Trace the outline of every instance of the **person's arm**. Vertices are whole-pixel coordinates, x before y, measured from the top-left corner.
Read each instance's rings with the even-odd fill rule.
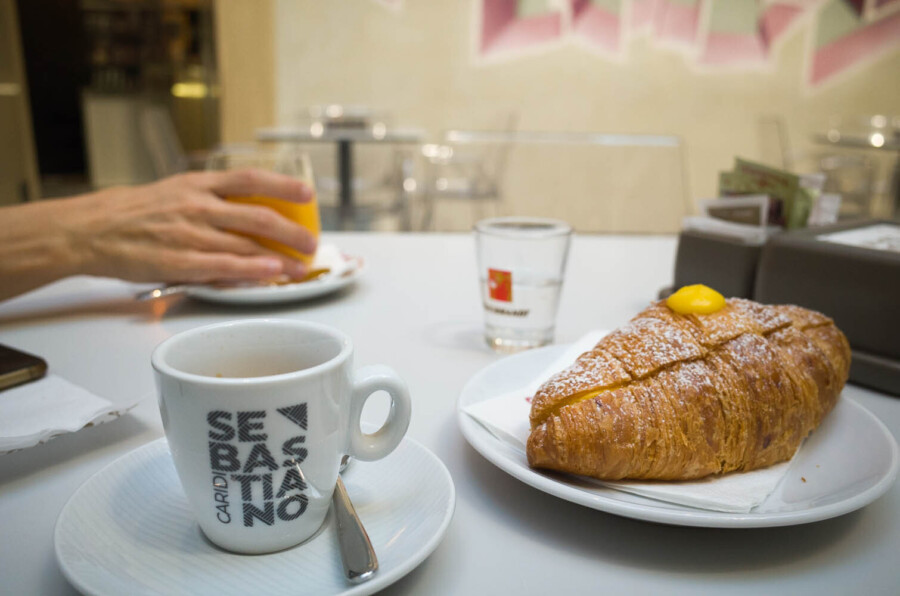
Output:
[[[262,195],[300,202],[310,201],[313,193],[300,180],[255,169],[220,172],[200,172],[178,175],[149,185],[110,189],[72,198],[43,201],[0,209],[0,300],[7,298],[69,275],[84,274],[117,277],[131,281],[204,282],[219,280],[256,280],[282,274],[297,278],[306,274],[305,264],[264,248],[252,240],[235,232],[264,236],[308,254],[315,250],[316,239],[304,228],[266,207],[226,202],[221,197]]]

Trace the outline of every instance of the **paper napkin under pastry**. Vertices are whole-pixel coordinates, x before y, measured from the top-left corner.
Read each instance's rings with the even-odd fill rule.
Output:
[[[593,480],[599,485],[666,502],[702,509],[734,513],[747,513],[760,504],[773,492],[790,467],[790,462],[784,462],[760,470],[709,477],[701,480],[676,482],[642,481],[622,481],[616,482]],[[572,345],[548,367],[520,389],[467,406],[464,411],[500,440],[524,453],[527,439],[530,433],[529,416],[531,405],[528,400],[549,377],[571,365],[580,354],[590,349],[605,335],[606,331],[595,331],[586,335]]]
[[[135,405],[136,401],[125,405],[112,403],[57,375],[49,374],[44,378],[15,387],[0,391],[0,454],[30,447],[49,440],[58,435],[79,430],[90,424],[98,424],[114,419]]]
[[[324,269],[329,269],[329,276],[339,277],[355,266],[353,262],[344,257],[336,245],[332,244],[324,244],[318,247],[314,260],[311,266],[311,270]]]

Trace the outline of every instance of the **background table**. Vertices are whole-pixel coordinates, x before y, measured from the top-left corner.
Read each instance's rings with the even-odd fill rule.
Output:
[[[303,143],[335,143],[337,147],[337,164],[339,191],[339,212],[341,228],[346,230],[353,220],[355,204],[353,184],[354,170],[353,147],[354,143],[417,144],[423,141],[425,134],[423,130],[415,128],[387,128],[383,126],[377,129],[371,127],[355,128],[329,127],[325,126],[320,130],[314,130],[308,127],[276,127],[260,129],[256,132],[257,140],[264,142]]]
[[[61,574],[53,553],[53,527],[58,513],[77,487],[102,467],[131,450],[163,435],[155,400],[149,359],[153,347],[175,332],[212,322],[243,317],[276,316],[317,321],[337,326],[355,338],[358,365],[386,362],[409,382],[414,404],[409,434],[441,457],[453,476],[458,496],[455,516],[442,543],[423,564],[384,592],[391,594],[753,594],[896,594],[900,585],[900,484],[868,507],[842,517],[808,525],[772,529],[734,530],[671,527],[622,518],[569,503],[527,486],[493,466],[466,443],[456,425],[456,398],[469,377],[500,358],[484,345],[473,241],[469,235],[392,235],[336,234],[325,237],[349,253],[365,256],[367,269],[354,288],[311,302],[262,308],[216,306],[181,298],[142,304],[131,299],[136,286],[115,281],[73,278],[0,305],[0,341],[45,356],[54,372],[116,402],[147,396],[131,413],[111,423],[57,438],[48,444],[0,457],[0,592],[11,594],[60,594],[74,591]],[[572,342],[588,329],[617,327],[646,305],[671,279],[676,239],[670,237],[576,237],[558,318],[558,342]],[[900,432],[900,400],[849,385],[844,394],[871,410],[898,436]],[[385,412],[377,404],[364,415],[376,419]]]

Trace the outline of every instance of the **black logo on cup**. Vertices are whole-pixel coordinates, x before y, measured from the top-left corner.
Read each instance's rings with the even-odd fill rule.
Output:
[[[308,497],[303,493],[307,488],[300,465],[306,458],[305,433],[286,439],[281,445],[279,454],[286,457],[280,465],[267,445],[268,435],[265,431],[266,410],[238,411],[214,410],[207,413],[210,464],[212,472],[213,493],[217,519],[224,524],[232,523],[233,505],[229,500],[229,489],[236,484],[240,486],[243,525],[250,528],[258,521],[270,526],[278,520],[291,521],[301,516],[307,509]],[[278,413],[306,432],[308,420],[306,402],[277,409]],[[251,448],[245,460],[240,459],[238,445],[242,443],[252,443]]]

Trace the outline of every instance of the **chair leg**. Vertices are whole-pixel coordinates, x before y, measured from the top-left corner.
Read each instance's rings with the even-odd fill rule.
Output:
[[[413,163],[411,158],[407,155],[403,155],[400,160],[399,169],[399,183],[398,190],[399,212],[399,224],[401,231],[409,232],[412,228],[410,208],[411,200],[411,190],[408,190],[406,185],[408,180],[414,180],[413,175]]]
[[[423,214],[421,224],[421,231],[431,231],[434,221],[434,198],[431,194],[426,192],[423,196]]]
[[[411,231],[411,227],[410,204],[407,192],[401,188],[398,198],[398,224],[401,231],[407,232]]]

